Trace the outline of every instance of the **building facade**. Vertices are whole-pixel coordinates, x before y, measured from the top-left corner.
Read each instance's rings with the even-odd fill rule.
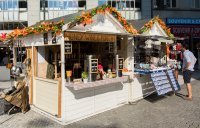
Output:
[[[141,0],[0,0],[0,33],[4,32],[8,32],[11,30],[18,28],[22,28],[26,26],[30,26],[42,20],[46,20],[51,19],[70,14],[85,10],[87,10],[96,7],[96,6],[106,4],[116,8],[117,10],[121,12],[124,17],[129,20],[141,19],[142,17],[142,12],[141,14],[142,9]],[[142,0],[145,1],[147,0]]]

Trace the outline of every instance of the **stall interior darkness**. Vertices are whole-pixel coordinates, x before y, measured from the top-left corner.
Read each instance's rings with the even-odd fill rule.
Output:
[[[5,66],[12,61],[10,61],[10,60],[12,56],[12,54],[13,54],[11,49],[9,48],[11,47],[0,47],[0,66]]]
[[[138,68],[140,63],[151,64],[152,64],[152,58],[156,58],[160,60],[162,58],[166,55],[166,48],[165,44],[163,45],[161,44],[160,46],[156,46],[154,45],[150,48],[145,48],[146,46],[145,41],[146,41],[145,37],[144,39],[140,39],[137,41],[135,41],[134,48],[134,67]],[[159,60],[157,64],[154,65],[158,66],[162,66],[164,64],[159,63]]]
[[[70,70],[74,69],[74,64],[79,63],[81,68],[80,69],[81,71],[79,72],[83,72],[84,70],[84,60],[86,60],[86,56],[89,55],[93,55],[94,57],[94,59],[98,59],[98,63],[102,65],[105,72],[106,71],[109,69],[109,65],[112,65],[114,60],[114,54],[113,50],[114,50],[113,48],[111,52],[109,49],[109,44],[111,43],[105,42],[91,42],[72,42],[72,54],[66,54],[65,57],[66,66],[66,70]],[[114,44],[113,42],[112,44]]]

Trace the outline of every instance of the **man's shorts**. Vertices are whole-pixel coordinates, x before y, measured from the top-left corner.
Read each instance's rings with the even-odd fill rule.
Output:
[[[193,72],[189,70],[185,70],[184,72],[183,70],[183,75],[184,83],[186,84],[191,82],[192,73]]]

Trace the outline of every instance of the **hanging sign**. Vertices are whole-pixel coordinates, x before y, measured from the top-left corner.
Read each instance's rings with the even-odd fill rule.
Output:
[[[55,32],[50,33],[52,34],[52,44],[56,44],[56,36]]]
[[[65,32],[64,35],[65,40],[68,41],[83,41],[98,42],[116,42],[116,35],[100,34],[93,33],[89,33],[73,32]]]
[[[72,54],[72,43],[70,42],[65,42],[65,54]]]
[[[44,44],[48,44],[48,33],[45,33],[43,34]]]

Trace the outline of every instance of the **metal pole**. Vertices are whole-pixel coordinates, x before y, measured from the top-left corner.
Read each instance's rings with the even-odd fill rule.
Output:
[[[88,76],[89,74],[88,81],[91,82],[92,80],[92,75],[91,71],[92,65],[91,63],[92,55],[89,55],[88,58],[89,63],[88,61],[89,68],[88,66],[89,70],[88,68]]]
[[[116,77],[118,77],[119,76],[118,71],[119,65],[118,60],[119,56],[117,54],[117,39],[114,43],[114,53],[115,59],[115,63]]]
[[[115,63],[116,69],[116,77],[119,77],[119,56],[117,55],[116,54],[115,59],[116,65]]]

